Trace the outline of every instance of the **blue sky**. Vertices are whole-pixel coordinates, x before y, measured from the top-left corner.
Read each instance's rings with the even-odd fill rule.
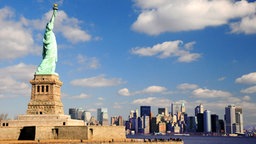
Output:
[[[154,113],[158,107],[170,107],[170,102],[184,102],[189,115],[193,115],[196,106],[202,103],[206,109],[223,117],[225,107],[231,104],[243,107],[245,125],[256,124],[256,62],[256,1],[238,1],[228,0],[224,1],[198,0],[92,0],[50,0],[46,1],[40,0],[25,0],[19,3],[15,0],[0,0],[0,107],[0,113],[8,113],[11,118],[20,114],[25,114],[30,97],[31,86],[29,82],[32,78],[37,67],[41,63],[42,39],[45,26],[52,12],[51,10],[53,3],[59,3],[59,8],[54,29],[57,39],[59,56],[56,70],[64,84],[62,88],[62,100],[66,114],[69,107],[81,107],[93,112],[94,117],[97,108],[107,107],[110,116],[122,115],[126,119],[130,111],[136,109],[141,105],[151,105]]]

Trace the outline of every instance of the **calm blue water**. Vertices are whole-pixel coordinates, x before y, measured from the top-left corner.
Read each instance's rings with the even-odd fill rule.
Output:
[[[256,138],[242,137],[212,137],[208,136],[210,137],[196,136],[192,136],[188,137],[180,137],[182,140],[183,138],[184,144],[256,144]]]
[[[256,144],[256,138],[246,137],[222,137],[204,136],[171,136],[172,139],[173,138],[181,138],[184,142],[184,144]],[[156,138],[161,139],[166,139],[170,138],[170,136],[155,136],[149,135],[151,136],[139,135],[128,135],[127,138],[131,138],[148,139],[152,139]]]

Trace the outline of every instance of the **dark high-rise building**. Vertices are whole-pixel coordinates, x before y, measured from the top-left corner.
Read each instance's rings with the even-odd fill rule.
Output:
[[[151,122],[150,126],[151,125],[150,129],[151,133],[158,132],[158,128],[157,119],[156,117],[152,117]]]
[[[197,116],[197,132],[204,132],[204,114],[202,113],[198,113],[200,114],[197,114],[196,118]]]
[[[186,131],[189,132],[196,132],[197,127],[197,123],[196,118],[195,116],[189,116],[186,121],[186,126],[187,124],[186,129]]]
[[[219,120],[220,132],[221,133],[225,133],[225,127],[224,120]]]
[[[161,114],[168,115],[168,109],[166,108],[158,108],[158,114]]]
[[[195,116],[197,116],[197,114],[202,113],[204,112],[204,108],[202,104],[200,104],[200,105],[195,107]]]
[[[212,114],[211,117],[211,128],[213,133],[220,133],[220,128],[218,115],[214,114]]]
[[[71,117],[71,119],[76,119],[76,108],[69,108],[69,114]]]
[[[141,118],[143,116],[150,116],[151,114],[151,107],[149,106],[141,106],[140,109],[140,114]]]

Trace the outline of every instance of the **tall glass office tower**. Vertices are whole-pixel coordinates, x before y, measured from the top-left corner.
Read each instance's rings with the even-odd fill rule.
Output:
[[[237,107],[233,105],[229,105],[228,107],[225,107],[225,117],[226,129],[226,133],[230,134],[237,133],[243,133],[243,121],[242,108],[237,106]]]
[[[140,109],[140,114],[141,118],[143,116],[150,116],[151,114],[151,107],[149,106],[141,106]]]
[[[101,125],[109,125],[108,120],[108,113],[107,108],[101,108],[97,109],[97,119]]]
[[[211,128],[211,112],[209,110],[205,110],[204,113],[204,132],[208,133],[212,131]]]

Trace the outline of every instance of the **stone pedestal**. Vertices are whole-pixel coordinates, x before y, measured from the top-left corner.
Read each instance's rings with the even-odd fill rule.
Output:
[[[28,115],[35,115],[54,114],[59,114],[63,115],[64,113],[63,109],[63,105],[61,101],[61,89],[62,83],[59,79],[59,75],[51,74],[43,75],[39,74],[41,75],[34,75],[34,79],[30,81],[31,85],[32,85],[31,96],[30,103],[29,101],[27,112]]]

